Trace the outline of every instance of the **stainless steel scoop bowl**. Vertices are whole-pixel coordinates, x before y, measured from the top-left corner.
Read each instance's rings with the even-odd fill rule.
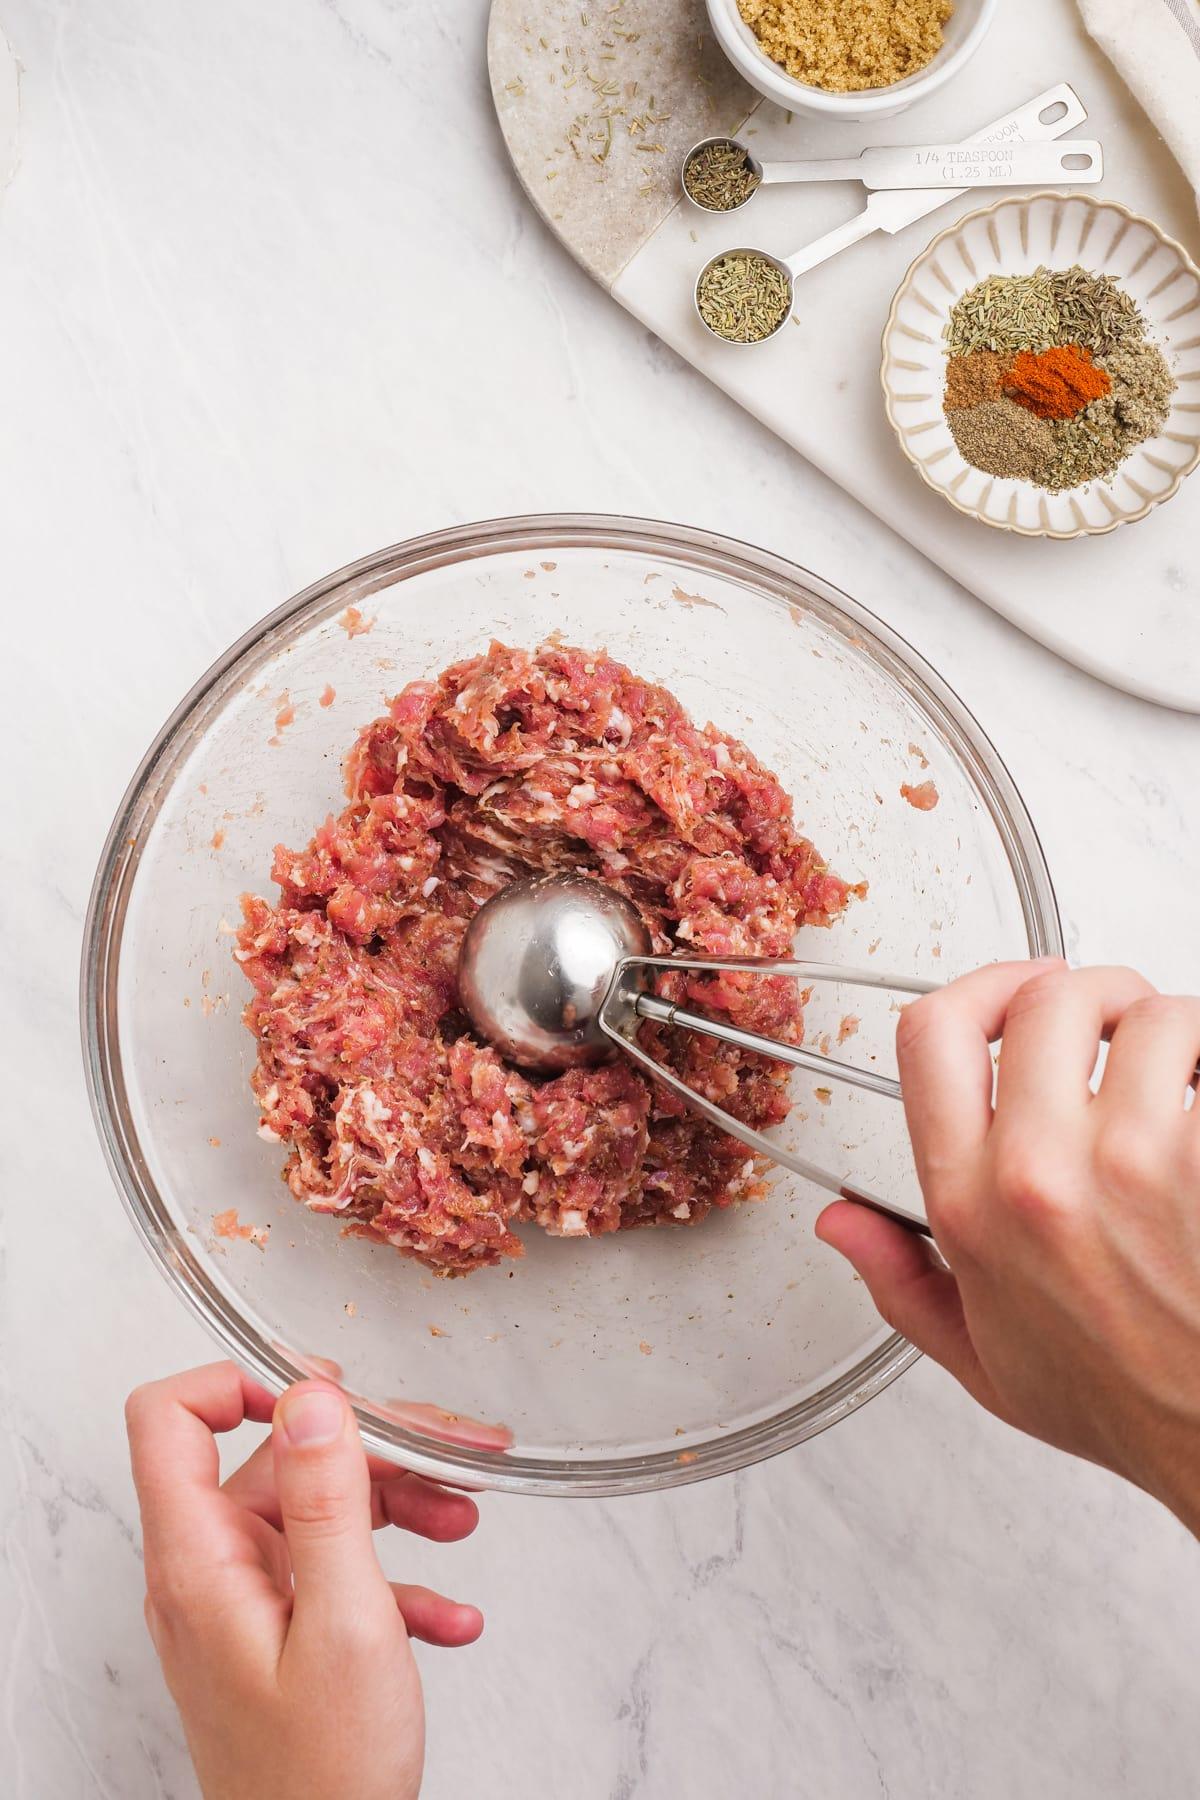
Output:
[[[631,1010],[627,981],[619,978],[641,967],[651,950],[650,936],[636,908],[618,892],[597,881],[578,877],[547,877],[514,882],[488,900],[471,921],[461,946],[458,974],[461,1005],[478,1032],[508,1060],[525,1069],[549,1074],[605,1061],[616,1054],[620,1040],[617,1018]]]
[[[480,907],[463,938],[458,971],[461,1005],[477,1032],[515,1065],[534,1072],[551,1073],[602,1062],[622,1052],[706,1118],[762,1156],[791,1169],[829,1191],[867,1204],[922,1232],[929,1232],[925,1218],[912,1210],[864,1192],[845,1177],[821,1169],[727,1113],[649,1055],[637,1041],[637,1026],[644,1018],[698,1033],[897,1100],[900,1084],[877,1072],[752,1033],[657,997],[649,988],[656,969],[743,970],[920,995],[938,986],[912,977],[808,961],[651,955],[650,936],[635,906],[618,892],[588,877],[557,876],[515,881]]]

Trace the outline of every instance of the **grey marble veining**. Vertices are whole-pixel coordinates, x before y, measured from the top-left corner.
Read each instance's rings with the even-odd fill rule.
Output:
[[[75,960],[89,880],[106,824],[143,747],[182,692],[233,637],[280,599],[356,554],[447,521],[529,509],[587,507],[686,519],[769,545],[839,582],[908,636],[955,684],[1001,748],[1042,832],[1074,955],[1137,962],[1163,986],[1200,988],[1194,899],[1200,874],[1199,724],[1120,695],[1067,668],[982,607],[796,458],[604,298],[528,213],[488,111],[482,0],[424,13],[382,0],[213,2],[9,0],[4,24],[22,64],[22,168],[0,204],[0,333],[8,351],[0,447],[10,763],[20,763],[5,899],[6,1094],[0,1333],[0,1762],[12,1800],[180,1800],[195,1793],[179,1729],[142,1626],[139,1542],[120,1421],[123,1396],[137,1381],[209,1357],[210,1343],[156,1276],[126,1223],[91,1132],[76,1049]],[[448,1550],[396,1539],[388,1569],[480,1601],[490,1622],[477,1649],[422,1655],[430,1709],[429,1796],[625,1800],[791,1800],[1189,1799],[1195,1790],[1200,1551],[1165,1514],[1099,1471],[1059,1459],[978,1413],[933,1366],[925,1365],[823,1439],[735,1479],[620,1504],[486,1500],[478,1538]]]

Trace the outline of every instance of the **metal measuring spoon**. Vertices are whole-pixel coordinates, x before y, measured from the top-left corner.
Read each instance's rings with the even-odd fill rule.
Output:
[[[713,137],[699,141],[687,154],[682,165],[682,190],[695,207],[709,213],[732,213],[747,205],[763,184],[808,183],[856,180],[872,191],[1057,183],[1076,185],[1099,182],[1103,175],[1103,148],[1097,140],[1070,140],[1063,143],[1006,141],[991,143],[964,143],[871,147],[856,157],[760,162],[742,141],[729,137]],[[719,146],[741,156],[753,183],[743,198],[729,206],[708,205],[688,188],[688,170],[700,153]]]
[[[620,1051],[714,1124],[762,1156],[797,1173],[833,1193],[866,1204],[921,1232],[930,1231],[924,1217],[908,1208],[866,1193],[848,1179],[819,1168],[730,1115],[648,1054],[636,1040],[637,1026],[644,1019],[695,1032],[897,1100],[901,1096],[898,1082],[871,1070],[749,1032],[664,1000],[648,990],[655,970],[742,970],[918,994],[930,992],[939,984],[874,971],[792,960],[651,955],[649,935],[637,909],[623,895],[588,877],[556,876],[514,882],[485,903],[470,922],[460,950],[458,981],[461,1005],[478,1033],[511,1061],[528,1070],[550,1073],[601,1063]]]
[[[810,265],[804,250],[791,259],[781,259],[764,250],[751,247],[727,249],[708,260],[697,277],[693,292],[694,307],[701,324],[721,344],[736,346],[757,345],[768,341],[778,334],[791,318],[795,305],[795,277]],[[770,329],[751,337],[732,336],[718,330],[706,319],[702,306],[701,289],[707,275],[726,259],[754,259],[780,272],[787,285],[787,303],[782,309],[777,323]]]
[[[796,277],[880,228],[891,233],[981,183],[970,162],[943,163],[933,191],[910,180],[899,190],[873,191],[864,210],[785,259],[751,245],[728,249],[711,258],[698,273],[692,300],[700,323],[717,341],[727,345],[762,344],[777,336],[794,312]],[[1095,181],[1102,171],[1101,147],[1095,140],[1053,139],[1084,121],[1086,113],[1070,86],[1060,84],[955,146],[926,147],[941,156],[949,149],[957,156],[978,151],[985,159],[977,167],[1032,167],[1026,159],[1018,164],[1016,152],[1050,153],[1059,159],[1058,181]],[[713,328],[700,306],[700,285],[714,265],[726,257],[752,257],[780,272],[787,284],[789,302],[772,329],[752,337],[731,337]],[[863,159],[849,159],[843,164],[759,164],[737,139],[710,139],[695,147],[688,157],[708,142],[736,143],[765,181],[790,179],[789,171],[799,168],[828,170],[832,165],[857,169]],[[1076,154],[1090,163],[1088,170],[1075,170],[1069,162]],[[992,156],[1002,152],[1007,161],[993,165]],[[899,151],[900,155],[922,154],[919,148]],[[1057,106],[1061,116],[1046,118]],[[995,185],[994,175],[981,185]]]

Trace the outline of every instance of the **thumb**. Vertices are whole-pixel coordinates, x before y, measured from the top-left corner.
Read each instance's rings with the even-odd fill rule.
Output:
[[[369,1469],[351,1409],[342,1392],[323,1382],[303,1382],[288,1390],[275,1407],[272,1436],[276,1490],[293,1571],[296,1617],[310,1611],[330,1619],[383,1597],[392,1599],[373,1547]]]
[[[1001,1409],[972,1342],[955,1277],[936,1255],[926,1239],[872,1210],[842,1200],[827,1206],[816,1221],[815,1236],[845,1257],[861,1277],[884,1321],[949,1372],[978,1401],[993,1412]]]

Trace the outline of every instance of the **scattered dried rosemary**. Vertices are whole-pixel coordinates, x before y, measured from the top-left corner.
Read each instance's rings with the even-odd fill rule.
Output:
[[[687,159],[683,171],[683,183],[688,194],[697,204],[712,210],[732,210],[748,200],[760,184],[761,177],[753,168],[744,150],[732,140],[717,140],[702,146]]]
[[[771,336],[784,324],[791,310],[791,288],[787,275],[770,259],[754,251],[736,251],[715,258],[703,271],[696,286],[697,306],[706,325],[719,336],[734,343],[755,343]]]

